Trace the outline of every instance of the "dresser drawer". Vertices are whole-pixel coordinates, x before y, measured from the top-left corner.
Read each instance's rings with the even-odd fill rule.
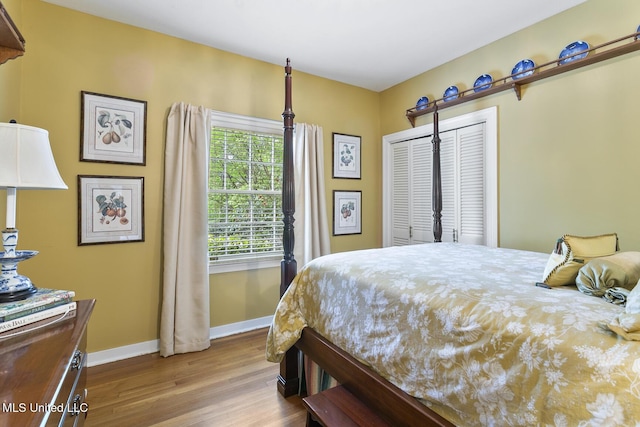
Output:
[[[73,426],[77,419],[86,415],[87,405],[85,401],[86,371],[87,358],[86,349],[86,331],[85,331],[78,346],[69,357],[64,377],[62,379],[60,388],[50,412],[46,425],[47,427],[62,426]]]
[[[83,366],[78,376],[77,381],[72,391],[69,396],[69,402],[68,402],[61,426],[68,427],[72,427],[82,426],[87,415],[88,409],[88,404],[86,401],[87,394],[86,383],[87,372],[86,365],[86,353],[83,362]]]
[[[4,339],[0,343],[0,394],[4,403],[3,409],[0,413],[0,426],[38,426],[42,427],[79,426],[83,425],[88,407],[85,401],[86,394],[87,364],[86,344],[87,340],[87,325],[95,300],[83,300],[78,302],[75,316],[48,326]]]

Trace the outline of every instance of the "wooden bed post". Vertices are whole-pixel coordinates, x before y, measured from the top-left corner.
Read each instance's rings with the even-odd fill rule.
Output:
[[[441,175],[440,150],[439,123],[437,105],[435,105],[433,123],[434,132],[432,141],[433,151],[432,179],[433,179],[432,197],[433,215],[433,226],[434,242],[441,242],[442,232],[442,224],[441,220],[442,216],[442,192]]]
[[[293,137],[294,125],[293,120],[295,116],[292,110],[291,81],[291,70],[290,61],[288,58],[285,70],[285,108],[282,115],[284,120],[283,174],[282,191],[282,207],[284,228],[283,231],[283,243],[284,257],[281,263],[281,273],[280,296],[282,296],[297,273],[297,264],[293,253],[295,241],[294,239],[295,187],[293,155]]]
[[[283,245],[284,257],[281,264],[280,298],[282,296],[297,273],[297,263],[294,257],[294,237],[295,189],[293,155],[293,137],[294,125],[293,120],[295,116],[292,110],[291,81],[291,72],[290,61],[287,57],[285,69],[285,108],[283,113],[284,129],[283,171],[282,194],[282,207],[284,228],[283,233]],[[298,367],[298,350],[295,346],[286,352],[284,358],[280,364],[280,371],[277,386],[279,392],[286,397],[298,393],[299,386]]]

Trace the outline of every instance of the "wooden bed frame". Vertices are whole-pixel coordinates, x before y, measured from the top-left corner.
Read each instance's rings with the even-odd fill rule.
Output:
[[[310,328],[305,328],[296,345],[287,351],[280,365],[280,371],[277,384],[278,391],[285,397],[298,393],[300,380],[298,373],[299,350],[304,353],[320,366],[361,401],[395,426],[454,426],[452,424],[357,360]],[[295,187],[294,182],[293,148],[294,114],[292,108],[291,66],[288,58],[285,68],[285,108],[283,113],[284,125],[283,180],[282,204],[284,228],[283,235],[284,258],[281,263],[281,273],[280,296],[282,296],[297,273],[297,264],[293,254],[294,240]],[[432,200],[434,211],[434,242],[440,242],[442,233],[441,217],[442,201],[440,163],[440,141],[438,127],[438,114],[436,108],[434,116],[433,157],[433,187]]]

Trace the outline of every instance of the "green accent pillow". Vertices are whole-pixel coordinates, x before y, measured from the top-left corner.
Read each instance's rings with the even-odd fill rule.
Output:
[[[581,267],[576,278],[576,285],[580,291],[586,294],[597,296],[602,296],[607,289],[614,287],[620,287],[632,290],[640,279],[640,252],[634,251],[622,251],[610,256],[596,258],[591,260]]]

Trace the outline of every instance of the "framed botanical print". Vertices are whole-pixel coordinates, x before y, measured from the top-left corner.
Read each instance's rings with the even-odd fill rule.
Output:
[[[362,229],[361,223],[362,215],[361,191],[344,191],[334,190],[333,193],[334,198],[333,203],[334,218],[333,225],[333,235],[362,234]]]
[[[81,140],[80,161],[118,163],[137,165],[145,165],[146,159],[146,101],[137,100],[82,91],[81,96]]]
[[[333,133],[333,178],[361,179],[361,137],[357,136],[337,133]]]
[[[144,241],[144,177],[78,175],[78,245],[85,245],[107,243],[120,243]]]

